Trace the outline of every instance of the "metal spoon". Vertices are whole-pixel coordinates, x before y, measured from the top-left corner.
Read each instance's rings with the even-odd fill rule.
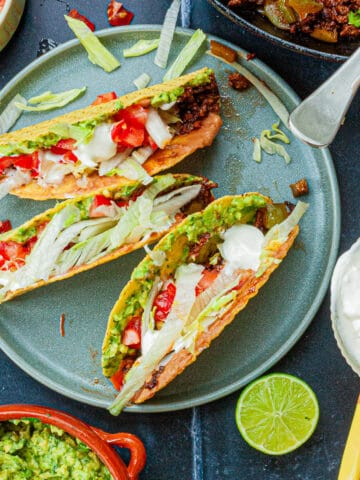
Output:
[[[324,147],[329,145],[333,140],[343,121],[345,115],[360,85],[360,48],[358,48],[344,64],[325,82],[313,93],[302,102],[291,114],[289,120],[289,125],[291,130],[298,138],[312,146],[317,147]]]

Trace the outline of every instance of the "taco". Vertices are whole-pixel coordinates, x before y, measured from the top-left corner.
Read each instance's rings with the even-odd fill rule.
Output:
[[[204,208],[213,198],[211,189],[217,185],[205,178],[181,174],[175,175],[170,174],[154,177],[151,185],[145,186],[138,182],[131,182],[124,186],[103,189],[95,193],[62,202],[20,226],[0,235],[0,303],[43,285],[64,279],[114,259],[157,240],[189,214]]]
[[[113,93],[98,96],[96,104],[32,126],[0,136],[0,198],[10,192],[21,197],[39,200],[54,198],[64,199],[88,193],[100,188],[123,185],[130,180],[142,181],[145,185],[151,181],[151,176],[173,166],[198,149],[211,145],[222,123],[219,113],[220,99],[216,81],[212,70],[206,68],[173,80],[128,94],[116,99],[108,100],[117,96]]]
[[[103,372],[120,392],[109,411],[116,416],[129,402],[138,403],[146,401],[183,371],[235,317],[257,293],[286,255],[299,231],[298,222],[308,206],[300,201],[290,215],[285,204],[274,204],[269,198],[257,193],[249,193],[241,196],[227,196],[214,201],[202,212],[192,214],[162,239],[148,256],[133,271],[131,279],[122,292],[110,315],[102,351],[102,362]]]

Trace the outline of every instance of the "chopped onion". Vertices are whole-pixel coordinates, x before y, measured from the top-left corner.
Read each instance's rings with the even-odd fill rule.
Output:
[[[19,105],[23,106],[27,103],[26,99],[19,94],[17,94],[7,105],[3,111],[0,116],[0,134],[7,132],[16,122],[23,112]]]
[[[160,40],[156,55],[154,62],[156,65],[162,68],[166,68],[169,54],[172,43],[181,4],[181,0],[173,0],[173,1],[166,13],[160,36]]]
[[[146,73],[142,73],[141,75],[134,80],[133,81],[134,84],[139,90],[144,88],[150,83],[151,79],[150,75],[149,75]]]
[[[237,62],[230,62],[226,61],[223,57],[216,55],[210,51],[207,52],[207,54],[216,58],[231,66],[251,82],[264,97],[268,102],[276,114],[287,128],[289,124],[289,113],[287,109],[281,100],[272,91],[267,85],[248,70]]]
[[[176,59],[163,78],[164,82],[180,76],[194,57],[200,48],[202,44],[206,39],[206,36],[202,30],[198,28],[194,33],[180,53]]]
[[[149,109],[148,116],[145,127],[147,131],[159,148],[164,148],[167,143],[172,139],[172,135],[170,134],[168,126],[166,124],[158,113],[154,108],[150,107]]]

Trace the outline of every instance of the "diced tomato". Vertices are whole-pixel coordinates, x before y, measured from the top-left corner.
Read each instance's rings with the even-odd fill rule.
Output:
[[[195,289],[195,293],[197,297],[200,294],[210,286],[214,281],[217,277],[219,273],[219,271],[215,269],[204,269],[202,276],[200,280]]]
[[[96,195],[90,207],[89,213],[89,217],[92,218],[96,218],[105,216],[103,212],[97,211],[98,207],[103,206],[110,206],[111,204],[111,199],[108,198],[102,195]]]
[[[134,316],[129,322],[126,327],[122,335],[121,343],[131,348],[136,349],[141,349],[141,316]]]
[[[10,220],[3,220],[5,221],[0,221],[0,234],[4,233],[12,229],[12,226]]]
[[[17,157],[6,156],[2,156],[4,157],[0,157],[0,173],[3,173],[3,171],[13,165],[14,159]]]
[[[67,153],[70,149],[70,151],[75,149],[76,140],[74,139],[61,139],[56,145],[51,147],[51,152],[55,154],[59,154],[59,155]]]
[[[149,145],[154,151],[158,149],[158,146],[152,138],[148,133],[149,132],[145,131],[145,135],[144,144],[142,145],[146,146]]]
[[[117,120],[124,120],[126,123],[138,128],[144,128],[148,117],[148,111],[149,110],[140,105],[136,104],[128,107],[117,112],[116,117]]]
[[[63,156],[63,160],[65,163],[68,162],[76,163],[78,161],[78,157],[71,151],[67,151]]]
[[[117,200],[116,203],[117,206],[121,208],[122,207],[128,207],[129,203],[129,200]]]
[[[78,20],[82,21],[88,26],[91,31],[95,31],[95,26],[88,18],[83,15],[80,14],[76,9],[72,9],[67,15]]]
[[[13,241],[0,241],[0,255],[6,259],[7,260],[14,260],[23,259],[27,256],[29,252],[29,248],[25,247],[23,244]]]
[[[137,128],[131,125],[128,125],[123,119],[113,127],[111,132],[112,140],[117,143],[124,146],[132,148],[142,146],[145,136],[145,132],[144,128]]]
[[[16,166],[25,170],[30,170],[37,171],[39,166],[39,161],[38,154],[39,153],[35,152],[33,154],[25,155],[19,155],[15,157],[14,158],[14,166]]]
[[[130,359],[123,359],[118,370],[110,379],[115,389],[119,391],[122,387],[124,382],[124,379],[126,374],[130,369],[134,361],[135,360],[128,358]]]
[[[111,0],[108,6],[107,12],[108,18],[110,25],[115,26],[121,26],[130,24],[134,16],[134,14],[123,7],[122,3],[118,2],[115,0]]]
[[[104,94],[98,95],[94,102],[93,101],[91,105],[97,105],[111,101],[117,98],[117,96],[115,92],[109,92]]]
[[[170,282],[167,286],[167,288],[159,293],[155,299],[153,306],[156,307],[154,316],[155,322],[164,321],[167,317],[173,304],[176,292],[176,285]]]

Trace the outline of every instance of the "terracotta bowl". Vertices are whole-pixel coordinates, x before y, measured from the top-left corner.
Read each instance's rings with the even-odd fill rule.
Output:
[[[127,433],[120,433],[110,434],[87,424],[75,417],[61,411],[50,408],[33,405],[13,404],[0,406],[0,421],[25,418],[35,418],[40,420],[44,423],[53,425],[60,428],[72,436],[77,438],[90,447],[108,469],[114,480],[137,480],[139,474],[145,466],[146,458],[146,453],[144,445],[139,438],[134,435]],[[128,467],[110,445],[115,445],[129,449],[131,455]]]
[[[0,51],[4,48],[9,41],[16,30],[20,21],[24,8],[26,0],[5,0],[3,7],[0,11]]]

